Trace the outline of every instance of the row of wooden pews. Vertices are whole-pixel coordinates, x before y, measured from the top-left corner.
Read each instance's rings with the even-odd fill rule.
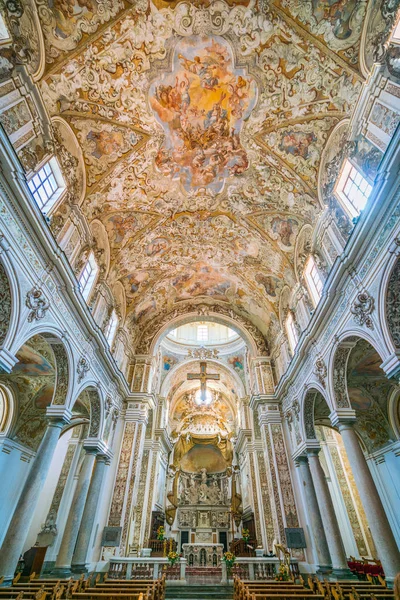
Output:
[[[376,584],[371,581],[342,581],[333,583],[326,580],[321,581],[316,578],[308,577],[308,586],[314,591],[319,594],[323,594],[327,600],[393,600],[394,596],[393,591],[388,589],[384,580],[382,579]]]
[[[307,584],[301,575],[297,583],[293,581],[255,580],[243,580],[238,577],[234,577],[234,600],[305,600],[309,599],[318,600],[393,600],[394,596],[392,591],[387,589],[383,579],[379,584],[362,581],[342,581],[333,583],[326,580],[321,581],[314,577],[308,577]]]
[[[234,581],[234,600],[263,600],[267,598],[274,600],[301,600],[311,598],[314,600],[324,600],[324,595],[315,593],[314,591],[308,588],[302,583],[296,583],[292,581],[258,580],[242,580],[235,576]]]
[[[100,574],[95,577],[91,574],[86,579],[83,574],[79,579],[58,580],[52,579],[35,579],[35,574],[32,574],[28,582],[20,582],[20,576],[17,576],[9,587],[0,587],[0,600],[165,600],[165,576],[157,580],[150,579],[136,580],[109,580],[105,575],[102,581]]]

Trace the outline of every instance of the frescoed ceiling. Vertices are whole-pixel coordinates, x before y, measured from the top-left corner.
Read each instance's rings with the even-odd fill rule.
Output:
[[[271,344],[278,332],[278,301],[283,285],[295,286],[294,249],[298,234],[305,224],[314,225],[322,209],[317,194],[318,171],[322,152],[332,129],[351,113],[360,92],[362,79],[358,59],[362,27],[368,3],[364,0],[223,0],[183,2],[159,0],[56,0],[51,9],[45,0],[37,0],[45,43],[46,66],[39,86],[50,116],[60,116],[71,126],[81,148],[86,171],[86,195],[80,207],[88,220],[101,219],[109,236],[111,250],[110,287],[120,280],[126,290],[128,323],[134,340],[161,315],[200,301],[226,308],[251,321]]]

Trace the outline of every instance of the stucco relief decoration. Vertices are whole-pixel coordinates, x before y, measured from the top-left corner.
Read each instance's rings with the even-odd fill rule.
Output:
[[[362,84],[355,68],[347,69],[359,41],[359,21],[364,3],[351,2],[347,10],[337,3],[323,10],[308,1],[307,6],[288,0],[283,7],[255,3],[251,11],[241,3],[217,0],[206,5],[189,2],[145,4],[136,2],[132,11],[119,12],[127,5],[107,1],[59,0],[49,8],[44,0],[37,1],[45,41],[46,60],[52,63],[39,84],[49,115],[63,118],[75,131],[86,167],[86,196],[80,207],[87,220],[100,219],[110,240],[110,266],[106,284],[122,283],[126,296],[126,327],[135,351],[145,354],[164,318],[192,312],[200,305],[243,324],[255,340],[260,356],[268,353],[279,337],[278,305],[282,288],[295,286],[294,255],[297,238],[305,223],[312,227],[320,214],[317,179],[322,153],[333,127],[352,110]],[[311,41],[313,36],[329,47],[329,52]],[[58,228],[66,216],[60,208]]]
[[[306,437],[308,439],[316,439],[316,434],[314,424],[314,414],[315,396],[315,392],[308,392],[304,400],[304,407],[303,411],[304,415],[304,425]]]
[[[37,0],[37,7],[40,18],[45,39],[46,59],[50,63],[62,55],[74,49],[78,44],[84,35],[93,33],[102,25],[118,14],[118,12],[125,6],[121,0],[57,0],[50,5],[46,0]]]
[[[338,408],[349,408],[350,404],[347,391],[347,383],[346,374],[348,357],[351,349],[347,347],[339,347],[335,354],[333,376],[333,384],[336,400],[336,404]]]
[[[84,357],[80,357],[80,358],[77,365],[77,380],[79,384],[85,377],[90,368],[90,364],[88,360]]]
[[[341,52],[351,63],[357,63],[359,43],[364,19],[367,7],[367,0],[350,0],[346,2],[339,0],[333,0],[322,2],[314,0],[282,0],[281,5],[285,8],[303,24],[309,28],[311,33],[324,39],[328,46],[337,52]]]
[[[350,309],[351,312],[354,316],[354,320],[360,325],[366,325],[366,327],[370,329],[374,329],[373,319],[372,321],[371,314],[374,309],[374,300],[367,291],[362,292],[358,293],[354,302]]]
[[[391,336],[396,347],[400,347],[400,262],[399,258],[396,262],[390,277],[386,297],[386,316],[389,329]]]
[[[0,345],[4,342],[9,328],[12,310],[12,303],[11,290],[8,278],[4,268],[0,261],[0,303],[1,307],[0,316]]]
[[[25,304],[30,310],[28,317],[28,322],[32,323],[31,322],[35,320],[40,320],[45,317],[46,313],[50,306],[43,293],[41,289],[34,287],[27,293],[26,298]]]
[[[90,401],[90,420],[89,437],[95,437],[99,436],[100,431],[101,413],[101,409],[100,398],[98,392],[93,390],[89,390],[88,394]]]
[[[325,388],[326,386],[327,368],[325,362],[322,358],[317,358],[315,362],[314,373],[317,377],[321,385]]]

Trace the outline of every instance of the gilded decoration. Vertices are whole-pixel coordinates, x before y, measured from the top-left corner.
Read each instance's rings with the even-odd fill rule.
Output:
[[[110,241],[110,268],[106,282],[112,287],[120,281],[126,293],[126,324],[136,352],[149,345],[163,317],[192,310],[199,302],[249,324],[259,346],[272,345],[279,334],[278,304],[283,285],[295,286],[294,253],[297,238],[304,225],[314,226],[320,212],[317,176],[326,142],[337,124],[349,114],[359,94],[361,78],[354,58],[358,51],[365,3],[353,0],[345,10],[339,3],[323,8],[311,2],[254,2],[250,12],[246,2],[136,2],[131,11],[127,2],[59,2],[50,8],[41,0],[37,5],[44,39],[47,69],[39,85],[49,114],[62,117],[75,133],[85,166],[86,195],[80,209],[89,222],[96,218],[103,223]],[[66,219],[66,210],[62,205],[53,217],[55,229]]]
[[[12,303],[11,290],[8,278],[6,272],[2,263],[0,261],[0,303],[2,308],[0,312],[0,345],[2,345],[6,337],[10,323],[11,316],[12,310]]]

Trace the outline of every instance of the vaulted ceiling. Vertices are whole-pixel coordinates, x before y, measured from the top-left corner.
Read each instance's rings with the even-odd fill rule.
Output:
[[[161,0],[137,0],[131,3],[118,0],[56,0],[52,9],[45,0],[37,0],[45,45],[46,68],[39,85],[50,117],[60,116],[69,124],[79,143],[83,156],[86,190],[80,207],[89,221],[101,220],[108,235],[111,249],[110,286],[120,280],[126,292],[128,321],[134,331],[142,330],[166,312],[200,301],[225,307],[250,320],[269,341],[278,333],[278,297],[283,285],[295,286],[294,251],[297,236],[305,224],[314,226],[323,208],[318,198],[318,168],[327,139],[337,124],[351,113],[360,92],[362,79],[358,60],[362,27],[368,3],[363,0],[277,0],[168,2]]]

